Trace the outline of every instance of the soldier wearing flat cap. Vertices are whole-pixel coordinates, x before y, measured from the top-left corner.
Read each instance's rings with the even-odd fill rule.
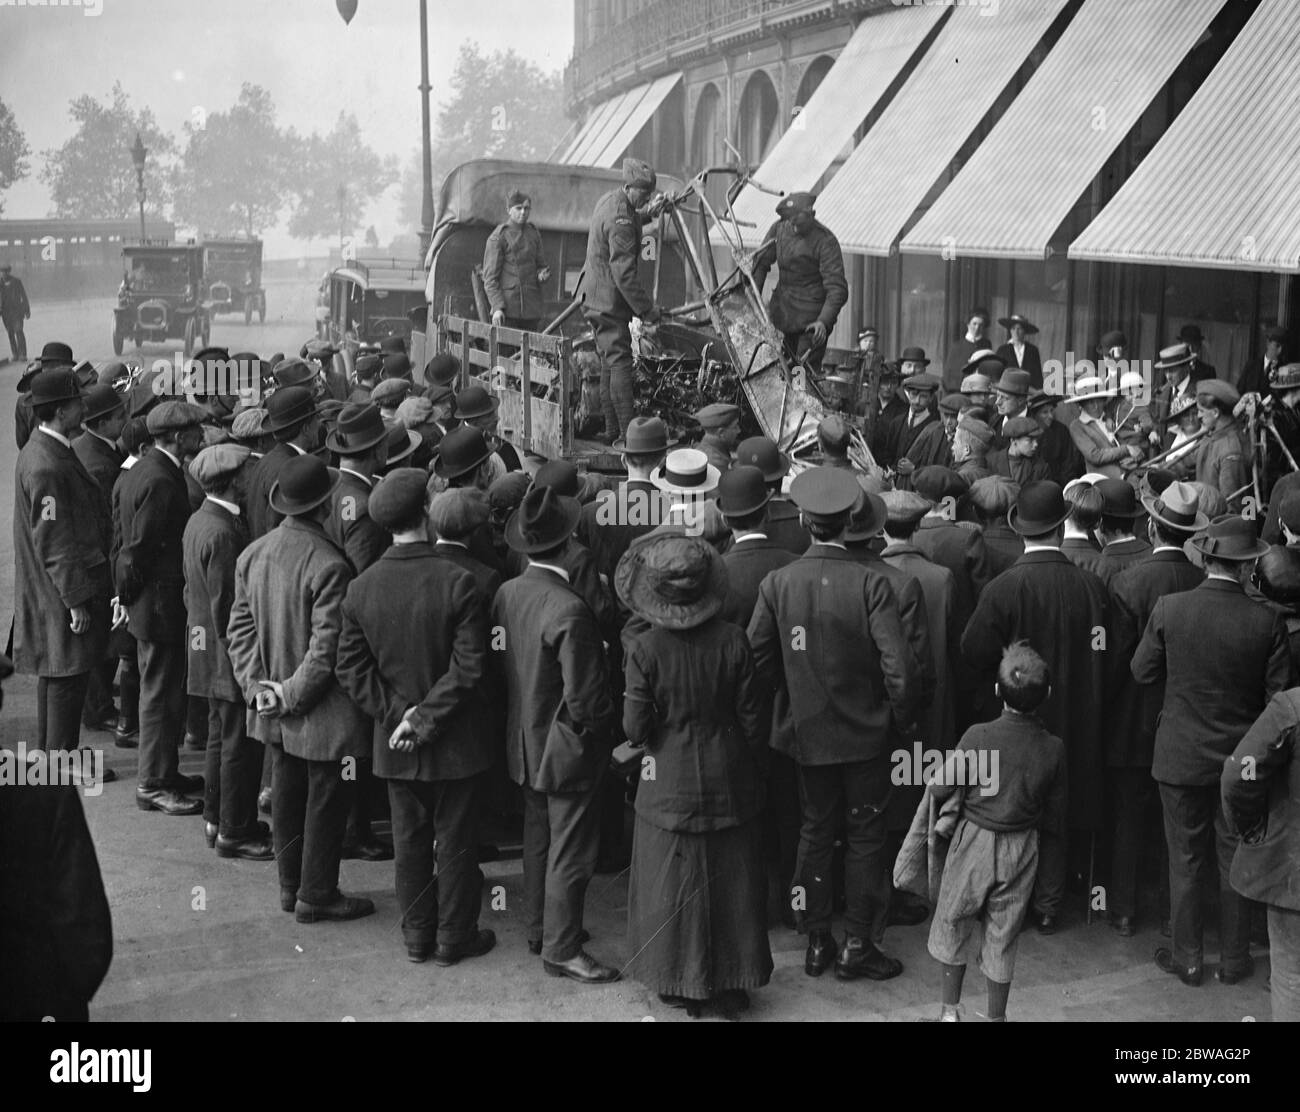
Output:
[[[608,444],[623,436],[633,416],[633,353],[629,324],[634,316],[653,325],[661,315],[641,280],[637,267],[641,252],[642,220],[639,211],[650,201],[657,183],[655,171],[642,160],[628,158],[623,161],[624,186],[605,194],[594,208],[589,229],[585,273],[581,288],[585,295],[584,314],[594,333],[596,346],[602,360],[600,390],[605,422],[605,439]]]
[[[713,403],[701,409],[694,416],[705,432],[698,446],[708,457],[709,463],[718,468],[719,472],[724,473],[732,466],[734,450],[739,442],[741,429],[740,424],[741,412],[738,406],[721,403]]]
[[[545,259],[541,234],[529,220],[532,199],[525,193],[513,189],[506,199],[508,220],[497,226],[489,236],[484,251],[482,270],[484,288],[488,299],[493,324],[526,331],[536,331],[545,311],[544,284],[550,279],[550,270]]]
[[[840,244],[832,232],[816,220],[814,195],[800,191],[784,197],[777,206],[778,221],[768,230],[763,245],[753,257],[753,279],[761,293],[773,263],[778,267],[779,277],[768,307],[772,323],[784,336],[786,357],[792,362],[802,361],[815,373],[819,373],[828,338],[849,295]]]
[[[257,464],[252,473],[247,494],[250,532],[253,540],[263,536],[282,519],[269,502],[269,493],[285,464],[291,460],[314,452],[320,444],[320,422],[315,401],[309,389],[299,386],[279,388],[267,399],[264,431],[274,436],[275,444]]]
[[[183,536],[192,508],[183,466],[201,448],[207,411],[188,402],[165,400],[149,411],[146,425],[155,447],[127,472],[121,487],[117,509],[120,540],[115,567],[117,595],[127,612],[129,629],[136,639],[140,681],[140,718],[139,775],[135,801],[142,810],[156,810],[168,815],[199,814],[203,802],[187,795],[203,791],[203,779],[179,774],[177,745],[185,731],[186,608],[184,598]]]
[[[1222,494],[1230,512],[1240,511],[1251,480],[1251,449],[1244,431],[1233,413],[1241,395],[1231,384],[1215,379],[1196,384],[1197,403],[1203,428],[1209,431],[1196,450],[1196,481],[1217,490]]]
[[[771,746],[797,763],[803,816],[793,898],[801,897],[809,939],[804,971],[818,977],[834,962],[838,977],[885,980],[900,975],[903,965],[878,950],[888,920],[891,884],[885,854],[885,807],[890,795],[890,748],[894,725],[912,730],[919,707],[915,664],[902,632],[897,599],[887,580],[850,556],[843,539],[862,492],[851,472],[816,467],[797,476],[790,489],[815,542],[801,558],[763,579],[748,631],[758,674],[775,692]],[[831,867],[836,820],[842,814],[848,822],[846,876],[847,936],[841,947],[832,933]]]

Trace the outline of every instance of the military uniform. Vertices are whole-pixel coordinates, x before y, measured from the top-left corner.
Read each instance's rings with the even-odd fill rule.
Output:
[[[535,331],[545,310],[537,272],[545,267],[541,234],[531,222],[520,225],[507,221],[493,230],[485,246],[482,271],[484,286],[492,312],[504,312],[506,327]]]

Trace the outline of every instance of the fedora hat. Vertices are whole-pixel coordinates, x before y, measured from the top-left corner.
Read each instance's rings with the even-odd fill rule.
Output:
[[[389,430],[382,420],[378,406],[372,403],[353,403],[346,406],[339,414],[336,426],[328,435],[325,442],[328,449],[342,457],[354,457],[367,451],[386,439]]]
[[[85,410],[83,416],[83,421],[89,422],[113,412],[125,406],[125,398],[109,385],[101,383],[90,388],[84,395]]]
[[[1014,325],[1019,324],[1027,334],[1035,334],[1040,330],[1026,318],[1019,314],[1012,314],[1012,315],[998,319],[998,324],[1009,331]]]
[[[680,631],[698,627],[720,612],[727,594],[729,578],[726,564],[710,543],[703,539],[672,532],[650,534],[637,540],[622,557],[615,572],[615,591],[628,609],[654,626]]]
[[[615,441],[612,446],[614,451],[624,454],[655,454],[669,449],[675,443],[670,441],[667,424],[660,417],[635,417],[630,422],[623,438]]]
[[[392,470],[395,466],[410,458],[423,442],[423,435],[413,430],[409,430],[400,423],[386,428],[388,443],[388,451],[384,467],[385,474]]]
[[[1065,400],[1064,396],[1035,390],[1029,396],[1025,412],[1033,413],[1041,409],[1058,405]]]
[[[1160,350],[1158,358],[1154,365],[1155,370],[1168,370],[1188,365],[1196,358],[1188,342],[1179,342]]]
[[[687,448],[672,451],[663,463],[652,474],[651,479],[655,486],[666,493],[689,494],[706,494],[717,488],[720,477],[719,469],[708,462],[708,456],[700,450]]]
[[[1144,512],[1139,506],[1136,493],[1132,485],[1121,479],[1106,478],[1096,483],[1096,488],[1103,498],[1102,516],[1131,519],[1135,519],[1142,516]]]
[[[1013,530],[1024,537],[1050,533],[1063,523],[1069,514],[1070,508],[1063,496],[1061,486],[1049,480],[1040,480],[1027,483],[1022,487],[1018,498],[1008,513],[1008,523]]]
[[[866,542],[879,535],[885,528],[888,518],[888,505],[880,495],[864,491],[862,498],[853,510],[843,539],[847,542],[856,543]]]
[[[1257,559],[1268,551],[1269,545],[1257,538],[1254,524],[1238,514],[1226,514],[1212,520],[1204,534],[1191,540],[1191,545],[1205,557],[1231,562],[1242,562]]]
[[[46,404],[67,402],[84,397],[79,380],[69,365],[50,369],[42,369],[32,376],[30,384],[31,389],[30,398],[33,407]]]
[[[789,471],[792,465],[789,456],[781,452],[776,442],[766,436],[757,436],[741,441],[736,450],[736,465],[756,466],[763,474],[765,482],[779,482]]]
[[[311,418],[317,411],[312,391],[300,386],[278,388],[266,401],[267,418],[264,426],[266,432],[273,433],[301,424]]]
[[[719,479],[717,507],[724,516],[744,517],[763,509],[772,496],[762,471],[754,465],[735,465]]]
[[[908,362],[917,363],[923,365],[928,365],[930,361],[924,349],[920,347],[906,347],[897,361],[900,366],[904,362]]]
[[[581,506],[577,499],[558,494],[554,488],[546,487],[530,491],[519,507],[508,520],[505,529],[505,539],[511,550],[525,554],[556,548],[575,530],[581,515]]]
[[[1031,377],[1028,372],[1016,369],[1004,369],[998,381],[994,386],[995,391],[1013,396],[1027,397],[1030,391],[1032,383]]]
[[[269,503],[275,511],[287,517],[305,514],[319,506],[329,499],[340,482],[340,473],[336,470],[328,467],[317,457],[311,455],[297,456],[285,463],[269,493]]]
[[[489,415],[495,413],[499,407],[499,400],[490,395],[483,386],[475,384],[468,387],[456,396],[455,418],[459,420],[468,420]]]
[[[1202,531],[1209,526],[1209,518],[1198,509],[1198,491],[1190,484],[1176,481],[1170,483],[1159,492],[1153,491],[1142,496],[1142,504],[1152,519],[1165,527],[1190,534]]]
[[[481,430],[470,426],[460,426],[445,435],[437,446],[437,459],[434,465],[435,474],[446,479],[453,479],[474,470],[490,457],[491,451]]]

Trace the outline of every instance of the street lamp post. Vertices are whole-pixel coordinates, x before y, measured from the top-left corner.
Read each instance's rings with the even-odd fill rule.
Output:
[[[146,240],[145,209],[144,210],[146,195],[143,178],[145,163],[148,151],[144,146],[139,132],[137,132],[135,142],[131,150],[132,157],[137,176],[137,198],[139,209],[141,240],[142,244]]]
[[[339,215],[339,232],[340,250],[341,256],[344,248],[347,230],[346,218],[347,190],[345,185],[340,183],[337,188],[337,196]]]

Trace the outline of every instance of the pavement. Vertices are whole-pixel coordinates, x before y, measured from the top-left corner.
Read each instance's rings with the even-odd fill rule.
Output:
[[[83,745],[98,747],[121,779],[82,799],[96,846],[113,917],[116,956],[89,1012],[94,1021],[249,1020],[563,1020],[692,1022],[634,981],[590,987],[546,976],[525,945],[518,847],[505,846],[502,859],[487,864],[481,923],[499,936],[494,952],[449,968],[408,963],[401,937],[392,863],[343,862],[342,891],[374,899],[377,914],[351,923],[300,924],[279,909],[275,864],[221,859],[204,844],[202,818],[172,818],[136,809],[134,752],[114,748],[111,734],[84,732]],[[1265,1021],[1270,1017],[1266,951],[1256,950],[1258,973],[1240,986],[1224,987],[1208,975],[1201,988],[1189,988],[1155,968],[1151,954],[1163,941],[1149,916],[1136,938],[1119,938],[1100,918],[1086,925],[1080,896],[1057,935],[1023,934],[1008,1015],[1014,1021]],[[885,983],[807,977],[803,971],[804,937],[778,926],[770,934],[776,968],[770,986],[754,992],[746,1021],[912,1021],[936,1015],[939,972],[926,950],[927,924],[888,930],[883,948],[906,966],[903,976]],[[240,317],[217,318],[211,342],[260,352],[295,351],[313,332],[314,273],[304,270],[301,281],[268,285],[270,315],[265,325],[244,326]],[[79,358],[109,359],[112,297],[86,302],[35,305],[27,336],[32,354],[49,338],[68,341]],[[587,925],[592,955],[618,966],[626,964],[627,874],[595,877],[587,896]],[[0,747],[31,741],[35,728],[34,677],[15,676],[5,684]],[[14,447],[11,400],[0,404],[0,521],[12,518]],[[13,610],[13,558],[11,530],[0,527],[0,620]],[[973,967],[966,979],[965,1019],[978,1020],[984,1009],[984,980]],[[203,754],[183,749],[182,772],[202,773]],[[0,364],[0,382],[12,390],[21,368]],[[146,357],[169,357],[163,349],[145,349]],[[1207,961],[1216,957],[1212,938],[1207,941]]]

